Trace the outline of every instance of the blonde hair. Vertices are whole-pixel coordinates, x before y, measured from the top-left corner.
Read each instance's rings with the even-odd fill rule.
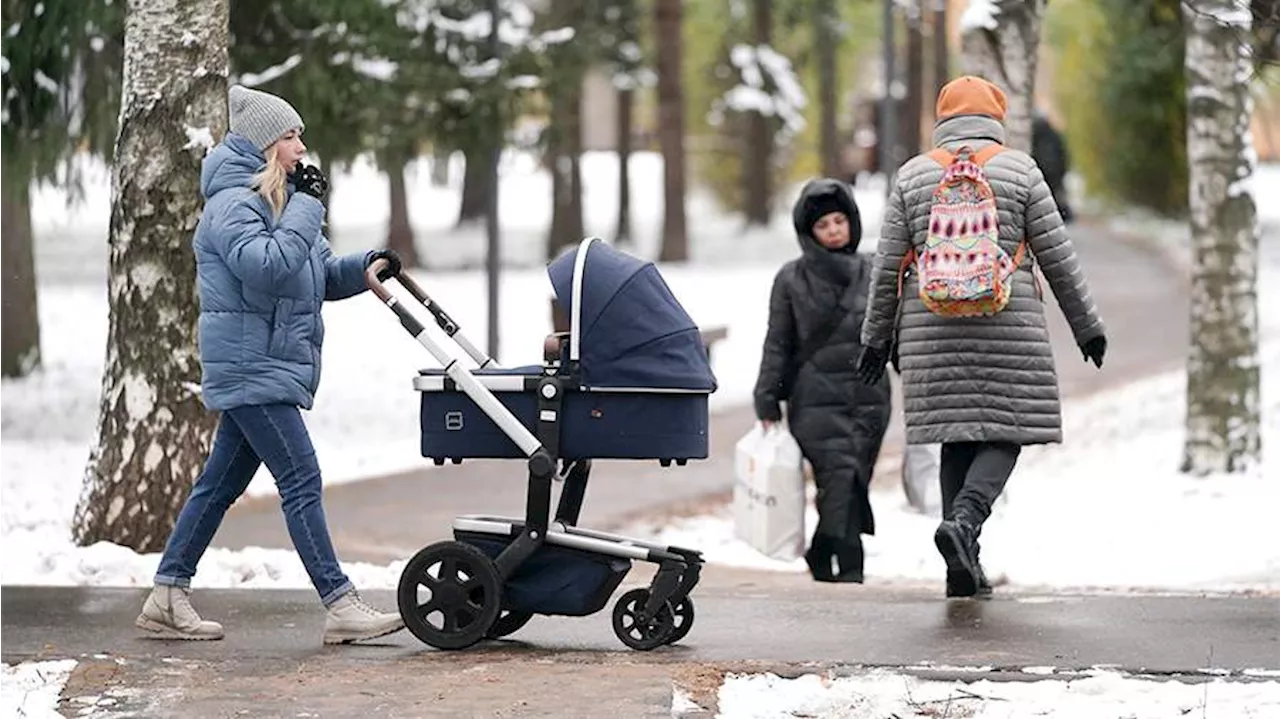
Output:
[[[278,160],[278,148],[274,144],[265,150],[266,164],[252,179],[251,186],[265,199],[272,208],[274,216],[278,220],[283,211],[286,201],[286,186],[287,174],[285,168]]]

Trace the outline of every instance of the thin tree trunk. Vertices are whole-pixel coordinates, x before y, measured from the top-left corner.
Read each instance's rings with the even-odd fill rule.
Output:
[[[415,238],[408,214],[405,175],[408,163],[401,157],[392,157],[385,163],[389,182],[389,200],[390,212],[386,247],[398,254],[404,267],[409,268],[421,266],[415,243]]]
[[[484,222],[488,200],[491,191],[489,173],[487,166],[488,151],[481,148],[476,148],[465,153],[465,164],[461,202],[457,225]]]
[[[552,100],[552,116],[555,124],[551,146],[553,211],[548,248],[548,259],[553,259],[565,248],[577,245],[584,236],[580,158],[582,150],[581,127],[581,84],[579,80],[565,80],[565,85]]]
[[[214,137],[222,137],[227,127],[228,9],[227,1],[131,0],[126,14],[124,77],[121,112],[113,165],[108,288],[110,315],[99,420],[86,471],[85,486],[74,515],[73,536],[81,546],[107,540],[145,553],[162,550],[181,507],[204,462],[216,417],[203,407],[199,394],[201,371],[195,334],[199,309],[191,238],[202,208],[199,187],[200,164],[208,147],[189,139],[190,128],[205,128]]]
[[[747,115],[748,129],[744,139],[746,143],[742,168],[743,197],[744,203],[743,211],[748,226],[766,226],[770,221],[773,178],[772,153],[774,143],[771,128],[771,119],[758,111],[749,111]],[[753,30],[756,47],[770,45],[772,25],[771,0],[753,0]]]
[[[934,92],[935,97],[950,79],[949,58],[949,39],[947,27],[947,0],[934,0],[933,8],[933,70]]]
[[[901,126],[901,139],[904,155],[909,158],[920,152],[921,136],[921,120],[924,104],[924,54],[923,15],[918,2],[905,8],[906,22],[906,98]]]
[[[1031,126],[1034,108],[1034,90],[1040,31],[1046,0],[995,0],[998,10],[994,27],[970,27],[962,35],[962,68],[965,74],[980,76],[1000,86],[1007,94],[1009,104],[1005,121],[1007,146],[1024,151],[1030,152]]]
[[[840,40],[835,26],[838,21],[834,0],[817,0],[814,5],[814,41],[818,70],[820,157],[822,175],[826,177],[838,177],[847,174],[842,171],[837,124],[838,108],[838,82],[836,56]]]
[[[1259,232],[1255,202],[1250,185],[1254,171],[1254,151],[1248,130],[1252,112],[1248,80],[1253,74],[1248,50],[1241,39],[1249,35],[1252,16],[1232,0],[1188,0],[1184,5],[1188,28],[1185,60],[1187,80],[1189,196],[1193,260],[1190,330],[1191,338],[1187,386],[1186,437],[1182,471],[1199,476],[1222,472],[1244,472],[1261,466],[1257,275]]]
[[[657,55],[658,95],[658,135],[664,165],[663,180],[664,213],[660,259],[667,262],[682,262],[688,259],[688,242],[685,201],[686,195],[686,164],[684,139],[684,96],[682,70],[683,41],[682,32],[682,0],[654,0],[654,23],[657,37],[663,38],[663,43]]]
[[[41,364],[39,322],[34,257],[34,241],[31,224],[28,183],[10,175],[9,166],[5,162],[2,193],[3,197],[0,254],[0,285],[2,313],[0,320],[0,338],[3,377],[24,377]]]
[[[617,130],[616,147],[618,167],[618,218],[614,241],[619,244],[628,244],[631,240],[631,190],[629,174],[629,163],[632,145],[634,106],[634,92],[630,87],[617,90]]]

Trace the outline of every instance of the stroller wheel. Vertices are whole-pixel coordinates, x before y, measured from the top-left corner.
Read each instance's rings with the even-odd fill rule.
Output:
[[[406,564],[400,579],[397,596],[400,614],[411,633],[426,644],[441,649],[461,649],[476,643],[485,637],[499,615],[502,599],[502,581],[492,561],[480,550],[470,545],[454,541],[441,541],[423,548]]]
[[[686,596],[673,609],[674,626],[672,634],[667,640],[666,644],[675,644],[685,637],[691,629],[695,617],[694,604],[691,597]]]
[[[488,638],[495,639],[510,635],[522,628],[533,617],[533,613],[503,609],[498,617],[486,635]]]
[[[640,621],[639,616],[649,598],[649,589],[639,588],[626,592],[618,599],[613,611],[613,627],[616,635],[624,644],[633,649],[644,651],[653,649],[669,641],[675,629],[675,622],[669,601],[648,621]]]

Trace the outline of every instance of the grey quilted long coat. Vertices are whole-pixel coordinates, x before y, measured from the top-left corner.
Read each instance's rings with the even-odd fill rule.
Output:
[[[886,210],[861,338],[865,346],[888,347],[897,324],[908,443],[999,441],[1026,445],[1062,441],[1058,382],[1044,312],[1042,291],[1033,274],[1036,263],[1060,304],[1078,345],[1105,332],[1076,255],[1042,173],[1027,153],[1009,149],[992,158],[984,168],[997,199],[1000,246],[1012,257],[1024,235],[1030,250],[1015,273],[1011,301],[999,314],[980,318],[945,318],[929,312],[920,301],[915,277],[909,273],[900,302],[897,293],[900,262],[910,247],[921,248],[925,242],[932,194],[943,174],[943,167],[926,156],[917,156],[901,167]],[[964,144],[978,150],[994,142],[1004,143],[1004,128],[996,119],[978,115],[962,115],[937,123],[933,144],[954,151]]]
[[[886,376],[872,387],[859,382],[855,369],[861,346],[858,341],[871,274],[871,257],[854,252],[861,237],[857,209],[846,186],[830,179],[810,181],[803,190],[792,214],[802,255],[782,266],[775,278],[770,299],[768,325],[754,397],[757,417],[777,421],[781,416],[780,403],[786,401],[789,429],[814,469],[819,519],[815,532],[840,540],[876,533],[869,497],[869,484],[890,417],[890,387]],[[833,195],[854,221],[851,225],[852,242],[846,251],[834,252],[824,249],[811,235],[806,218],[811,214],[810,205],[821,195]],[[837,307],[846,292],[851,292],[848,312],[804,366],[797,366],[798,356]]]

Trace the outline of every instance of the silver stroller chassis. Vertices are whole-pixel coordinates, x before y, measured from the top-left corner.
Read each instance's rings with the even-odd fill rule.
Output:
[[[455,519],[453,530],[511,540],[494,559],[467,542],[452,540],[427,545],[410,559],[402,572],[397,593],[399,611],[411,633],[426,644],[443,649],[462,649],[486,638],[492,639],[512,634],[530,620],[534,613],[503,606],[504,583],[544,545],[570,548],[604,556],[655,563],[659,566],[649,587],[626,591],[613,606],[613,629],[626,646],[643,651],[681,640],[694,621],[694,606],[689,594],[698,582],[703,560],[700,552],[577,527],[591,467],[589,458],[563,462],[559,457],[559,412],[563,393],[577,391],[576,346],[568,363],[548,362],[541,376],[525,380],[534,384],[538,405],[536,435],[493,395],[493,389],[511,389],[512,377],[475,375],[433,340],[426,327],[383,284],[393,276],[408,293],[426,308],[441,331],[457,344],[482,370],[499,366],[465,337],[456,322],[405,271],[392,276],[387,261],[379,259],[366,269],[366,282],[375,295],[398,316],[400,324],[443,366],[446,378],[463,392],[516,444],[527,458],[528,482],[525,518],[466,515]],[[551,512],[552,481],[564,482],[554,517]]]

